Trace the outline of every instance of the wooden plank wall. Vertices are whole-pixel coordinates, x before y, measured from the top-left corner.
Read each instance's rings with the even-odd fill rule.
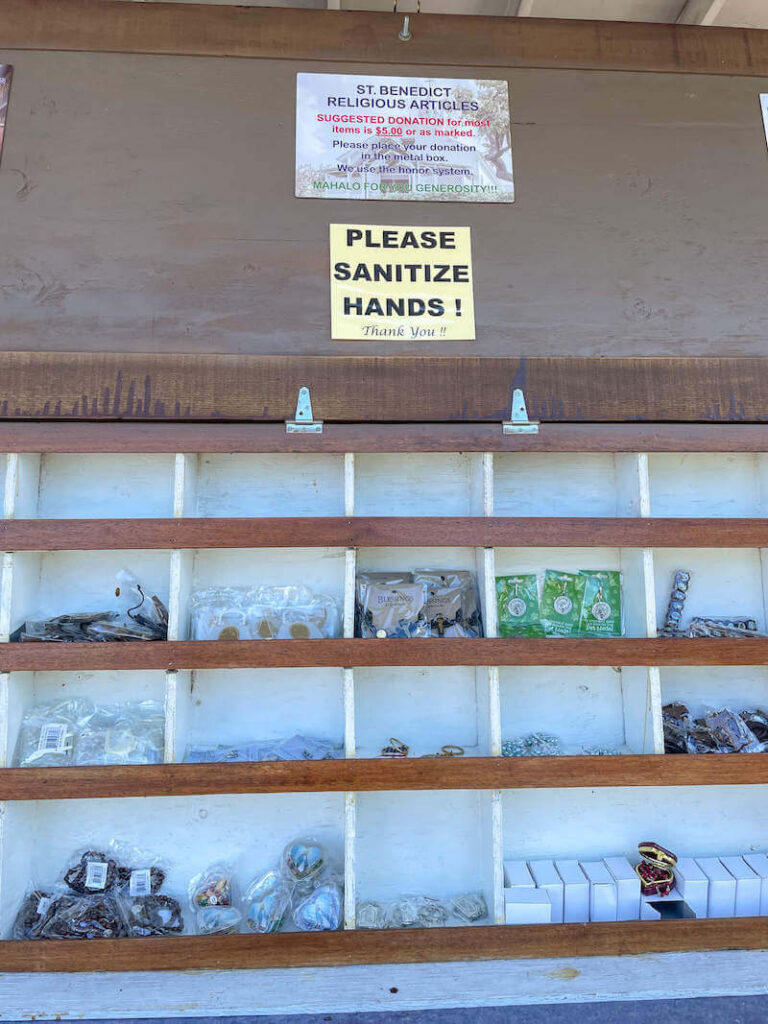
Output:
[[[16,66],[0,180],[0,342],[4,349],[305,355],[638,356],[762,356],[767,354],[763,243],[768,231],[768,162],[757,97],[768,79],[748,76],[750,70],[766,70],[760,45],[768,33],[692,29],[693,35],[634,25],[619,57],[608,28],[596,35],[577,22],[570,58],[628,67],[663,66],[709,71],[730,57],[740,76],[504,67],[502,62],[547,61],[546,38],[505,47],[490,55],[496,33],[473,26],[476,19],[425,19],[416,26],[425,49],[392,49],[393,17],[344,14],[315,29],[319,61],[227,58],[0,49],[0,60]],[[380,72],[393,74],[503,77],[510,83],[517,202],[511,206],[297,200],[293,198],[295,72],[300,70]],[[328,224],[333,221],[400,223],[469,224],[473,228],[477,342],[333,342],[329,341]],[[38,30],[60,28],[49,3],[10,0],[0,39],[33,45],[29,19],[19,28],[18,10],[36,11]],[[283,52],[288,17],[324,19],[322,12],[280,12],[280,32],[271,11],[258,39],[269,52]],[[411,62],[421,52],[434,62],[456,52],[460,42],[490,66],[445,68]],[[334,28],[347,53],[378,56],[388,64],[333,62]],[[562,52],[567,33],[555,22],[549,53]],[[155,4],[128,4],[148,19]],[[309,20],[299,43],[309,53]],[[704,39],[718,40],[719,49],[709,54]],[[399,51],[409,63],[393,64]]]

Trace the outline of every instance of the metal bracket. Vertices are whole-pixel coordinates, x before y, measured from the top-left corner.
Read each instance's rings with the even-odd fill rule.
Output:
[[[302,386],[299,390],[296,411],[294,420],[286,421],[286,433],[323,433],[323,421],[314,419],[309,388]]]
[[[529,421],[524,395],[522,389],[514,389],[513,393],[511,409],[511,420],[507,421],[503,421],[503,434],[515,434],[520,433],[533,434],[539,432],[539,421]]]

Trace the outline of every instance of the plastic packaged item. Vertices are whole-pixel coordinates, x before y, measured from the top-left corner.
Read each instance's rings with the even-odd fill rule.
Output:
[[[768,745],[768,713],[760,709],[742,711],[740,716],[757,740],[762,743]]]
[[[418,928],[441,927],[447,923],[449,916],[449,910],[441,900],[432,897],[418,896],[405,896],[391,904],[388,916],[388,926],[392,928]]]
[[[310,838],[300,838],[292,841],[284,849],[282,864],[289,877],[298,882],[304,882],[319,875],[326,863],[326,854],[321,844]]]
[[[755,619],[740,619],[736,620],[725,618],[693,617],[683,635],[690,637],[720,637],[747,638],[764,637],[768,634],[757,631]]]
[[[20,767],[59,767],[72,765],[74,757],[75,737],[94,712],[91,702],[83,698],[74,698],[47,704],[37,705],[26,712],[22,720],[17,745],[15,762]]]
[[[213,747],[202,745],[191,746],[187,750],[185,760],[189,763],[256,762],[264,759],[263,755],[264,747],[258,743],[251,743],[237,746],[227,746],[221,745]]]
[[[306,587],[257,587],[247,588],[215,587],[194,593],[191,600],[192,634],[194,639],[207,640],[332,638],[340,635],[341,619],[337,602],[329,595],[315,594]]]
[[[449,570],[427,569],[414,571],[413,581],[423,585],[426,590],[424,613],[429,625],[431,635],[439,637],[483,637],[482,620],[474,573],[463,570]]]
[[[682,635],[682,619],[684,607],[692,575],[690,571],[679,569],[674,574],[668,607],[663,626],[659,631],[661,636],[670,636]]]
[[[704,717],[705,724],[710,731],[719,750],[726,752],[755,753],[763,753],[763,744],[759,742],[741,717],[726,707],[718,711],[707,713]]]
[[[301,931],[315,932],[320,931],[334,931],[339,929],[342,920],[343,904],[343,894],[340,885],[333,881],[322,881],[295,907],[293,916],[294,922]]]
[[[663,706],[662,713],[665,753],[672,754],[684,754],[688,752],[687,739],[691,721],[688,707],[681,702],[673,702]]]
[[[40,937],[46,939],[110,939],[126,937],[128,933],[126,921],[119,899],[107,893],[102,892],[88,895],[63,895],[58,897],[51,906],[50,911],[40,932]]]
[[[453,914],[458,918],[468,923],[474,923],[480,920],[485,920],[488,916],[488,911],[486,902],[482,893],[467,893],[452,898],[451,903]]]
[[[544,576],[541,601],[541,623],[545,636],[571,636],[578,635],[585,585],[585,577],[579,574],[570,573],[547,569]]]
[[[211,905],[198,910],[195,915],[198,932],[202,935],[216,935],[233,934],[238,932],[242,919],[242,914],[237,908],[230,906],[215,906]]]
[[[509,576],[496,576],[496,585],[498,629],[500,637],[543,637],[543,629],[541,625],[537,578],[536,574],[517,574]]]
[[[189,886],[189,895],[192,908],[197,909],[212,906],[227,907],[233,905],[233,897],[231,872],[228,866],[216,863],[192,879]]]
[[[221,587],[207,589],[193,594],[190,601],[192,624],[192,638],[199,640],[237,640],[246,638],[246,615],[242,593],[233,588]]]
[[[562,755],[563,751],[559,738],[553,735],[544,733],[532,733],[526,736],[513,739],[502,740],[502,756],[507,757],[530,756],[555,756]]]
[[[249,930],[264,934],[280,931],[289,911],[293,894],[293,886],[275,870],[270,870],[254,879],[246,889],[244,900],[246,908],[246,923]]]
[[[143,896],[129,896],[124,899],[124,909],[129,937],[156,937],[182,933],[184,929],[184,920],[181,905],[177,900],[166,894],[157,893]]]
[[[386,580],[362,581],[358,578],[358,586],[361,597],[358,612],[358,635],[364,638],[392,638],[430,637],[431,629],[426,616],[427,593],[424,583],[398,582],[404,574],[395,574],[393,581]]]
[[[63,882],[72,892],[81,895],[110,892],[119,886],[119,871],[116,859],[103,852],[89,849],[82,854],[77,862],[64,871]]]
[[[50,891],[29,887],[15,918],[11,937],[15,940],[30,940],[40,938],[43,927],[53,913],[55,902],[55,895]]]
[[[165,721],[163,704],[153,701],[97,706],[88,720],[82,725],[76,738],[73,763],[78,765],[154,764],[163,762]]]
[[[600,570],[580,570],[579,575],[583,578],[584,587],[579,624],[579,633],[584,636],[594,636],[619,637],[623,635],[622,573],[618,571]]]
[[[358,904],[356,908],[356,928],[360,930],[379,930],[384,929],[387,925],[387,916],[385,907],[380,903],[373,901],[365,901]]]

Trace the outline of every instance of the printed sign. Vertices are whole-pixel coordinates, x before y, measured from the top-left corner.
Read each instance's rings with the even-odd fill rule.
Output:
[[[512,203],[514,199],[508,91],[507,82],[494,80],[436,79],[301,73],[297,74],[296,169],[296,197]]]
[[[0,64],[0,160],[2,156],[3,143],[11,85],[13,70],[13,66]]]
[[[371,340],[384,339],[418,341],[443,340],[475,340],[470,227],[411,227],[331,224],[330,229],[332,340]]]

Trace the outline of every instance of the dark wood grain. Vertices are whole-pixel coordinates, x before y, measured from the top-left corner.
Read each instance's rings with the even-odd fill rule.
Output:
[[[100,940],[96,957],[89,942],[3,942],[2,968],[6,972],[135,971],[312,967],[359,964],[413,963],[588,956],[630,955],[724,949],[763,949],[768,943],[768,927],[764,918],[732,918],[519,926],[492,926],[357,932],[281,933],[272,935],[186,936],[154,939]]]
[[[545,421],[659,421],[764,422],[768,405],[768,358],[612,358],[372,357],[191,355],[92,353],[0,352],[0,418],[120,420],[225,420],[275,422],[293,418],[300,386],[311,385],[314,416],[325,421],[423,422],[428,421],[500,421],[509,418],[513,388],[523,388],[530,418]]]
[[[13,520],[0,522],[0,551],[119,550],[339,547],[405,547],[428,548],[435,545],[474,547],[629,547],[686,548],[768,548],[768,519],[730,518],[704,519],[678,518],[468,517],[423,517],[190,518],[172,519]]]
[[[61,768],[0,768],[0,800],[90,799],[260,793],[433,790],[489,790],[494,789],[628,787],[768,784],[768,756],[761,754],[724,756],[702,755],[640,755],[498,758],[479,757],[333,760],[211,764],[186,764]]]
[[[503,435],[500,423],[326,423],[322,434],[287,434],[282,423],[97,422],[58,421],[54,428],[50,421],[0,421],[0,452],[85,453],[267,453],[486,452],[768,452],[768,426],[761,424],[733,424],[549,423],[537,434]]]
[[[766,33],[754,30],[641,23],[623,23],[419,14],[417,29],[406,47],[397,38],[398,19],[392,14],[355,11],[323,11],[160,3],[138,5],[120,0],[4,0],[2,45],[10,49],[94,50],[99,51],[371,62],[376,63],[608,69],[742,75],[768,75],[768,43]]]
[[[614,639],[468,639],[352,639],[268,641],[196,641],[71,644],[43,643],[0,643],[0,671],[179,669],[452,665],[550,665],[670,666],[689,665],[768,665],[768,639],[665,639],[626,638]]]

